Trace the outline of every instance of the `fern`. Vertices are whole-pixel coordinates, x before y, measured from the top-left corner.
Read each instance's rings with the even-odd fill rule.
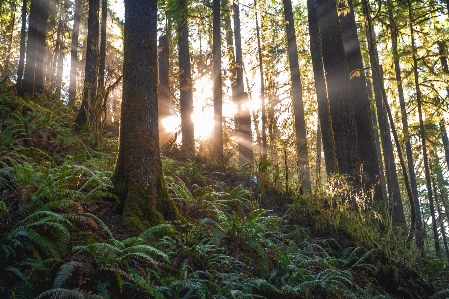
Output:
[[[91,294],[76,290],[72,290],[60,288],[56,288],[56,289],[49,290],[44,292],[39,295],[36,299],[90,299],[102,299],[103,297],[96,295]]]
[[[53,287],[57,289],[63,287],[63,286],[67,280],[73,273],[77,267],[79,267],[83,266],[83,263],[76,261],[71,261],[63,264],[57,274],[54,280]]]

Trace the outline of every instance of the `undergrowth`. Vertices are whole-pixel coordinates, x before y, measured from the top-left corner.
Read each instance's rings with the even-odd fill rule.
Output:
[[[71,128],[72,112],[60,103],[42,97],[35,102],[28,102],[9,94],[3,89],[0,97],[0,298],[342,298],[446,298],[449,292],[447,285],[449,274],[443,263],[432,259],[422,262],[413,250],[404,247],[404,236],[387,221],[381,209],[372,209],[371,197],[352,188],[341,178],[330,179],[326,190],[318,194],[299,197],[292,195],[293,203],[277,211],[268,210],[270,201],[279,201],[283,196],[270,181],[270,163],[266,160],[257,172],[220,165],[216,167],[196,161],[164,158],[163,165],[170,194],[186,221],[150,227],[136,236],[126,231],[121,225],[121,217],[114,214],[115,196],[109,192],[111,185],[109,178],[113,169],[118,138],[106,135],[99,146],[86,135],[75,135]],[[391,277],[391,281],[383,281],[382,277]]]

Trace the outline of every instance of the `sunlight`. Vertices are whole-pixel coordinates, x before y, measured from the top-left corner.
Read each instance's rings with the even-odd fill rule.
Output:
[[[167,132],[174,133],[176,132],[180,125],[180,119],[178,116],[172,115],[174,116],[170,116],[163,119],[161,121],[162,126],[164,127]]]

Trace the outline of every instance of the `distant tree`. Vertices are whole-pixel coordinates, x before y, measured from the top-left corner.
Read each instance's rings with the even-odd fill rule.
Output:
[[[298,158],[298,177],[302,180],[300,190],[306,192],[311,192],[311,183],[309,163],[306,129],[304,114],[304,109],[302,97],[302,86],[298,60],[298,51],[296,41],[296,35],[295,31],[291,0],[283,0],[284,10],[286,25],[287,38],[288,54],[290,67],[293,109],[295,120],[296,147]]]
[[[321,40],[318,23],[318,16],[316,0],[307,0],[308,13],[308,17],[310,41],[310,49],[312,61],[315,85],[318,107],[318,115],[320,123],[321,139],[323,143],[323,148],[325,159],[326,170],[328,174],[338,173],[338,163],[336,155],[334,136],[328,98],[322,58],[321,53]]]
[[[265,92],[265,86],[264,73],[262,53],[261,38],[259,23],[258,11],[257,6],[257,0],[254,0],[254,7],[256,8],[255,12],[256,32],[257,44],[258,58],[259,64],[260,86],[261,111],[262,115],[262,152],[263,156],[267,156],[267,138],[266,133],[267,117],[266,113]]]
[[[235,92],[237,100],[236,131],[238,145],[239,159],[239,164],[242,165],[246,163],[253,163],[252,129],[251,131],[251,113],[247,104],[248,102],[248,95],[244,90],[243,64],[241,33],[239,0],[233,0],[234,24],[235,48],[235,67],[236,71]]]
[[[20,94],[23,95],[28,94],[32,99],[37,94],[43,92],[44,82],[43,78],[44,58],[44,54],[46,50],[47,21],[49,14],[49,0],[31,0],[30,9],[28,31],[28,38],[26,54],[26,61],[22,85],[20,89]]]
[[[83,130],[88,129],[88,125],[93,123],[94,117],[95,102],[97,95],[98,73],[99,51],[99,16],[100,0],[89,0],[88,29],[86,48],[86,56],[85,73],[82,103],[75,121],[75,123],[79,129]]]
[[[195,144],[194,137],[194,124],[192,119],[193,107],[193,99],[192,80],[190,60],[189,34],[188,23],[188,17],[187,0],[178,0],[176,9],[177,17],[178,48],[179,54],[179,63],[180,73],[179,77],[180,91],[181,129],[182,131],[182,150],[188,155],[193,156]]]
[[[105,84],[105,79],[106,57],[106,50],[107,28],[108,5],[107,0],[101,0],[101,16],[100,39],[99,57],[98,78],[98,90],[104,94]]]
[[[72,32],[71,49],[71,59],[70,80],[69,89],[68,104],[73,105],[75,101],[76,95],[76,79],[77,75],[78,57],[78,49],[79,29],[81,17],[81,0],[74,0],[74,19]]]
[[[26,31],[27,21],[26,23],[27,15],[27,0],[22,0],[21,15],[21,29],[20,40],[19,59],[19,63],[17,73],[17,86],[19,90],[21,89],[24,69],[25,56],[26,46],[26,35],[27,35]]]
[[[215,157],[220,158],[223,154],[223,131],[222,108],[222,86],[221,63],[221,31],[220,4],[220,0],[213,0],[213,91],[214,113],[214,143],[213,150]]]
[[[119,151],[114,172],[111,179],[114,186],[113,192],[118,196],[125,223],[137,230],[145,230],[149,225],[177,218],[177,210],[169,197],[163,174],[159,146],[157,113],[158,109],[157,86],[158,82],[157,59],[157,0],[126,0],[125,5],[123,91],[120,132]]]

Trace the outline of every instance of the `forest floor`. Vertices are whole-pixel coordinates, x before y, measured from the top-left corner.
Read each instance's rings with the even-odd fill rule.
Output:
[[[330,178],[329,183],[318,192],[301,196],[283,191],[272,176],[274,164],[268,160],[260,160],[254,170],[204,158],[186,159],[175,146],[163,152],[163,166],[168,189],[185,221],[161,224],[139,232],[130,231],[122,223],[122,216],[115,214],[116,198],[111,192],[111,176],[117,151],[117,137],[110,133],[103,136],[99,147],[89,134],[77,134],[72,129],[73,111],[59,102],[43,97],[33,102],[25,101],[11,94],[5,86],[0,86],[0,298],[449,298],[449,272],[445,263],[429,254],[423,258],[412,244],[407,246],[407,235],[377,214],[367,194],[348,185],[343,178]],[[348,205],[350,197],[357,205]]]

